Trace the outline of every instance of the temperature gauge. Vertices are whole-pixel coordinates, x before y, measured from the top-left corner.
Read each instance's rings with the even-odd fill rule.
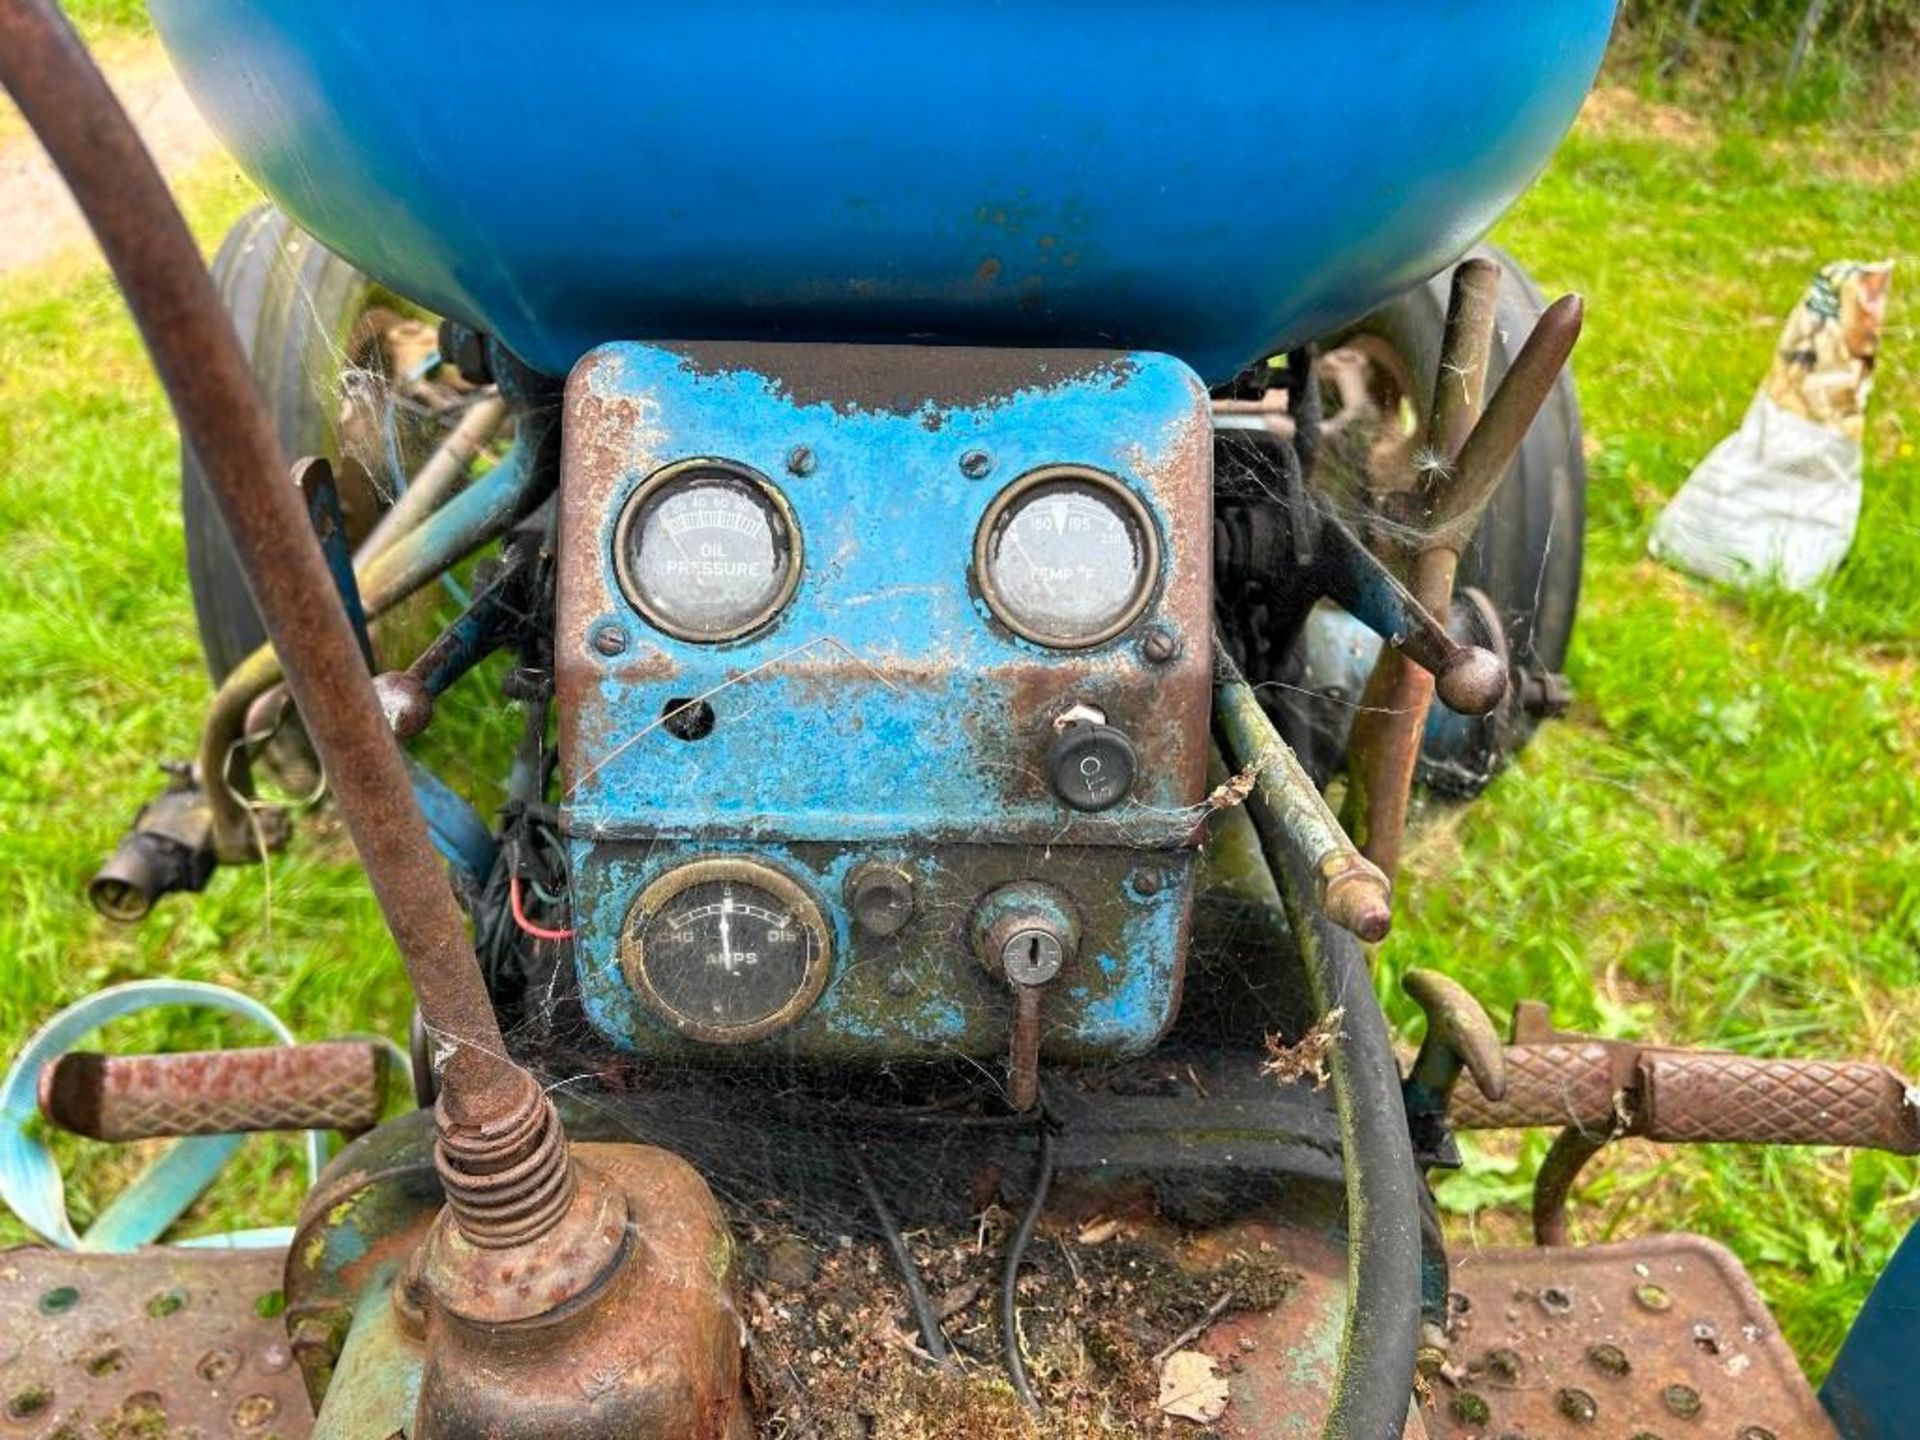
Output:
[[[1078,649],[1100,644],[1120,634],[1139,617],[1158,578],[1158,548],[1152,523],[1142,502],[1116,479],[1091,470],[1057,467],[1024,475],[996,498],[980,525],[975,544],[975,573],[984,598],[994,614],[1016,634],[1051,648]]]
[[[772,620],[792,596],[800,575],[800,539],[786,500],[768,481],[741,466],[705,460],[674,465],[650,478],[629,500],[615,530],[615,569],[625,595],[653,625],[678,638],[708,643],[739,638]]]
[[[628,913],[621,940],[622,961],[630,985],[659,1017],[681,1033],[708,1043],[735,1044],[763,1038],[793,1022],[815,1003],[825,986],[831,954],[830,933],[819,908],[797,882],[754,860],[720,859],[693,862],[670,872],[643,890]]]

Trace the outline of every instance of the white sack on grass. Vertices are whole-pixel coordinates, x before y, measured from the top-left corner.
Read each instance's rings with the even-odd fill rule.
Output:
[[[1769,582],[1802,592],[1820,587],[1844,559],[1854,538],[1861,506],[1863,419],[1890,282],[1891,264],[1867,265],[1845,262],[1825,267],[1786,323],[1770,374],[1737,432],[1716,446],[1657,519],[1648,547],[1656,557],[1709,579],[1744,586]]]

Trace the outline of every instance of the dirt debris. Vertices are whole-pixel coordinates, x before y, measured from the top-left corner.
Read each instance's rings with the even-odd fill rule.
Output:
[[[845,1238],[822,1254],[810,1280],[798,1288],[777,1284],[758,1261],[750,1262],[745,1288],[752,1386],[765,1440],[1092,1440],[1165,1434],[1202,1440],[1209,1428],[1163,1412],[1161,1351],[1171,1342],[1194,1343],[1217,1318],[1281,1305],[1299,1280],[1298,1272],[1261,1246],[1235,1250],[1221,1260],[1201,1265],[1185,1248],[1184,1237],[1157,1220],[1113,1230],[1075,1225],[1036,1234],[1018,1283],[1017,1325],[1040,1416],[1025,1412],[1004,1373],[999,1317],[1000,1275],[1013,1217],[993,1206],[971,1225],[912,1230],[906,1237],[953,1352],[953,1366],[943,1372],[928,1355],[884,1245]],[[778,1253],[793,1237],[764,1233],[747,1246],[751,1255]],[[1081,1243],[1088,1231],[1102,1235],[1096,1243]]]

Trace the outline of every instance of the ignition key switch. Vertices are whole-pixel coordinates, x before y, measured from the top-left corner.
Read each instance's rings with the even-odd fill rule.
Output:
[[[1017,882],[989,892],[975,913],[973,928],[976,951],[985,969],[1009,983],[1014,995],[1006,1102],[1016,1111],[1028,1110],[1037,1102],[1043,990],[1076,955],[1079,945],[1079,924],[1072,903],[1061,891],[1040,882]]]

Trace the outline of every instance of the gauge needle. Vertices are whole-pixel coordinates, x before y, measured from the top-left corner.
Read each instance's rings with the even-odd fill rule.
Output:
[[[1041,566],[1033,559],[1016,532],[1009,530],[1006,535],[1010,544],[1017,551],[1028,566],[1030,576],[1039,583],[1043,590],[1050,594],[1055,588],[1054,584]]]
[[[730,892],[723,892],[723,897],[720,915],[720,934],[722,945],[722,966],[728,973],[732,973],[735,967],[731,949],[730,936],[730,916],[734,905]]]

